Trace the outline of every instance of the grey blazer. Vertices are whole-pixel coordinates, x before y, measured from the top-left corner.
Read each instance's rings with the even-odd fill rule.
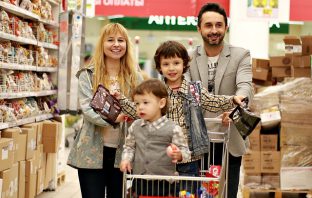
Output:
[[[247,96],[250,102],[253,96],[252,77],[252,73],[250,53],[248,50],[238,47],[233,46],[228,44],[224,44],[224,47],[219,57],[215,80],[215,95],[240,95]],[[193,50],[189,52],[190,57],[191,57],[189,73],[187,75],[193,80],[201,80],[205,88],[208,88],[208,69],[207,62],[208,64],[207,56],[205,52],[204,47],[200,45]],[[236,129],[235,126],[231,125],[230,133],[229,148],[229,152],[234,156],[242,156],[246,152],[246,148],[247,144],[242,138]],[[216,117],[223,112],[213,113],[208,112],[205,117]]]

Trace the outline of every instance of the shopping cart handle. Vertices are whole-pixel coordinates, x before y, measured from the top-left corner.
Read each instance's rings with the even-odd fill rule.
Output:
[[[205,122],[214,123],[222,123],[222,119],[220,118],[204,118]]]

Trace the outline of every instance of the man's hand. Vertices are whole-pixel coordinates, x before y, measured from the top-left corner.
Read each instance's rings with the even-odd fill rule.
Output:
[[[125,172],[131,172],[132,169],[131,164],[128,160],[123,160],[122,162],[121,160],[120,167],[120,171]]]
[[[233,99],[234,104],[241,106],[243,105],[243,98],[244,100],[245,96],[234,96]]]

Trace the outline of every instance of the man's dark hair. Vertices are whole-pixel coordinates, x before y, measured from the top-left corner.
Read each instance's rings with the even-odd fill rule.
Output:
[[[208,3],[204,5],[203,5],[201,9],[198,14],[198,21],[197,25],[199,28],[201,23],[202,17],[202,15],[206,12],[210,11],[212,12],[216,12],[220,14],[224,17],[225,26],[229,25],[227,23],[227,16],[225,11],[224,8],[219,5],[220,4],[214,3]]]

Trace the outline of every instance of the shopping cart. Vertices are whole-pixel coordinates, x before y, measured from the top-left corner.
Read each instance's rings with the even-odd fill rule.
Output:
[[[222,164],[220,168],[213,163],[209,164],[208,170],[204,164],[210,162],[212,157],[212,162],[214,162],[214,152],[209,154],[208,157],[208,162],[205,162],[206,158],[201,160],[201,167],[200,176],[196,177],[184,176],[174,176],[152,175],[137,175],[124,173],[123,188],[123,198],[161,198],[159,197],[168,198],[175,198],[179,197],[188,198],[193,198],[197,197],[204,198],[220,198],[227,197],[228,160],[228,154],[229,126],[227,126],[224,132],[212,130],[208,130],[211,125],[222,125],[222,120],[217,118],[205,118],[205,123],[206,123],[211,144],[213,148],[215,143],[223,143],[223,152]],[[218,168],[218,174],[216,174],[211,170]],[[193,189],[192,192],[187,191],[186,189]]]

